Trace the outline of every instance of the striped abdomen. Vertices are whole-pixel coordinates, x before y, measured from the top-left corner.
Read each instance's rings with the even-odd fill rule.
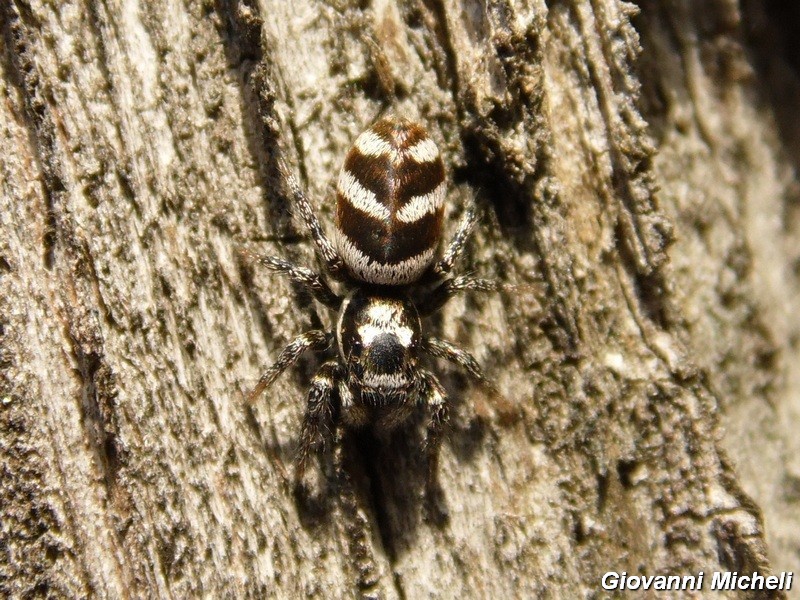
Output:
[[[338,180],[335,241],[339,252],[353,277],[364,282],[383,285],[404,285],[418,280],[435,258],[441,234],[445,189],[443,164],[437,147],[420,125],[405,120],[388,117],[379,120],[357,138],[347,156]]]

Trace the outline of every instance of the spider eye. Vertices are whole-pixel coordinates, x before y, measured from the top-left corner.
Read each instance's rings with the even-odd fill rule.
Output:
[[[360,354],[363,348],[363,344],[360,338],[355,336],[350,340],[351,355],[356,354]]]

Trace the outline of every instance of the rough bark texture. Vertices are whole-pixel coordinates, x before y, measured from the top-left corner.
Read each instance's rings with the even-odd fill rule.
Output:
[[[602,573],[688,574],[718,570],[800,571],[800,341],[800,189],[794,174],[800,160],[798,63],[787,53],[799,13],[760,2],[643,0],[636,6],[611,0],[465,0],[238,2],[4,0],[0,5],[0,369],[0,595],[18,597],[350,597],[361,592],[386,597],[600,597]],[[348,441],[352,495],[317,476],[314,498],[298,499],[289,485],[306,385],[319,360],[311,356],[250,408],[242,395],[291,337],[334,318],[286,281],[239,264],[235,250],[244,246],[313,265],[313,248],[305,231],[294,222],[277,173],[274,150],[281,148],[330,228],[332,182],[348,145],[365,126],[386,110],[424,121],[441,147],[450,173],[448,232],[473,194],[488,207],[465,259],[467,268],[518,287],[502,294],[458,299],[425,326],[473,351],[501,392],[495,397],[470,384],[445,364],[436,365],[457,404],[438,475],[443,494],[436,511],[426,499],[418,422],[384,440],[365,433]]]

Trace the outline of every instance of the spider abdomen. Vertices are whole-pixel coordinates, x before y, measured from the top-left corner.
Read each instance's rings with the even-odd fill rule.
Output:
[[[357,138],[346,158],[337,183],[337,200],[335,241],[338,250],[351,275],[357,280],[380,285],[405,285],[418,280],[435,259],[441,235],[445,192],[444,167],[437,147],[421,125],[392,117],[379,120]]]

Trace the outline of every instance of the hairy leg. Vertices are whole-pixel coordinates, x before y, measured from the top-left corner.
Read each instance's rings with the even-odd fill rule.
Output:
[[[283,160],[279,158],[278,165],[281,175],[288,186],[300,216],[308,229],[316,246],[318,254],[332,276],[338,279],[344,277],[346,273],[344,262],[336,249],[325,234],[317,218],[305,193]]]
[[[297,456],[295,480],[299,482],[302,478],[311,452],[317,447],[332,441],[334,421],[334,394],[340,374],[340,369],[337,360],[332,360],[323,364],[312,379],[307,396],[307,406],[301,431]]]
[[[421,315],[427,316],[439,310],[450,298],[459,293],[471,291],[488,292],[500,291],[503,287],[496,281],[472,277],[467,275],[447,279],[430,292],[426,298],[419,304],[418,308]]]
[[[442,258],[438,261],[434,267],[434,273],[441,277],[450,273],[455,263],[461,254],[468,239],[477,220],[478,216],[474,206],[470,206],[462,219],[456,234],[450,243]]]
[[[421,349],[432,356],[445,359],[460,366],[470,374],[477,381],[490,388],[492,387],[476,360],[470,353],[447,341],[432,337],[423,338]]]
[[[245,260],[251,263],[257,263],[274,272],[285,274],[293,281],[301,285],[319,301],[330,308],[338,309],[341,303],[341,298],[335,294],[327,283],[319,274],[308,268],[297,266],[289,262],[274,256],[256,254],[248,250],[244,249],[239,252]]]
[[[262,375],[257,384],[248,395],[247,401],[252,402],[268,387],[289,367],[295,363],[306,350],[311,349],[319,351],[328,347],[332,341],[334,335],[319,330],[315,330],[300,335],[287,345],[276,360]]]

